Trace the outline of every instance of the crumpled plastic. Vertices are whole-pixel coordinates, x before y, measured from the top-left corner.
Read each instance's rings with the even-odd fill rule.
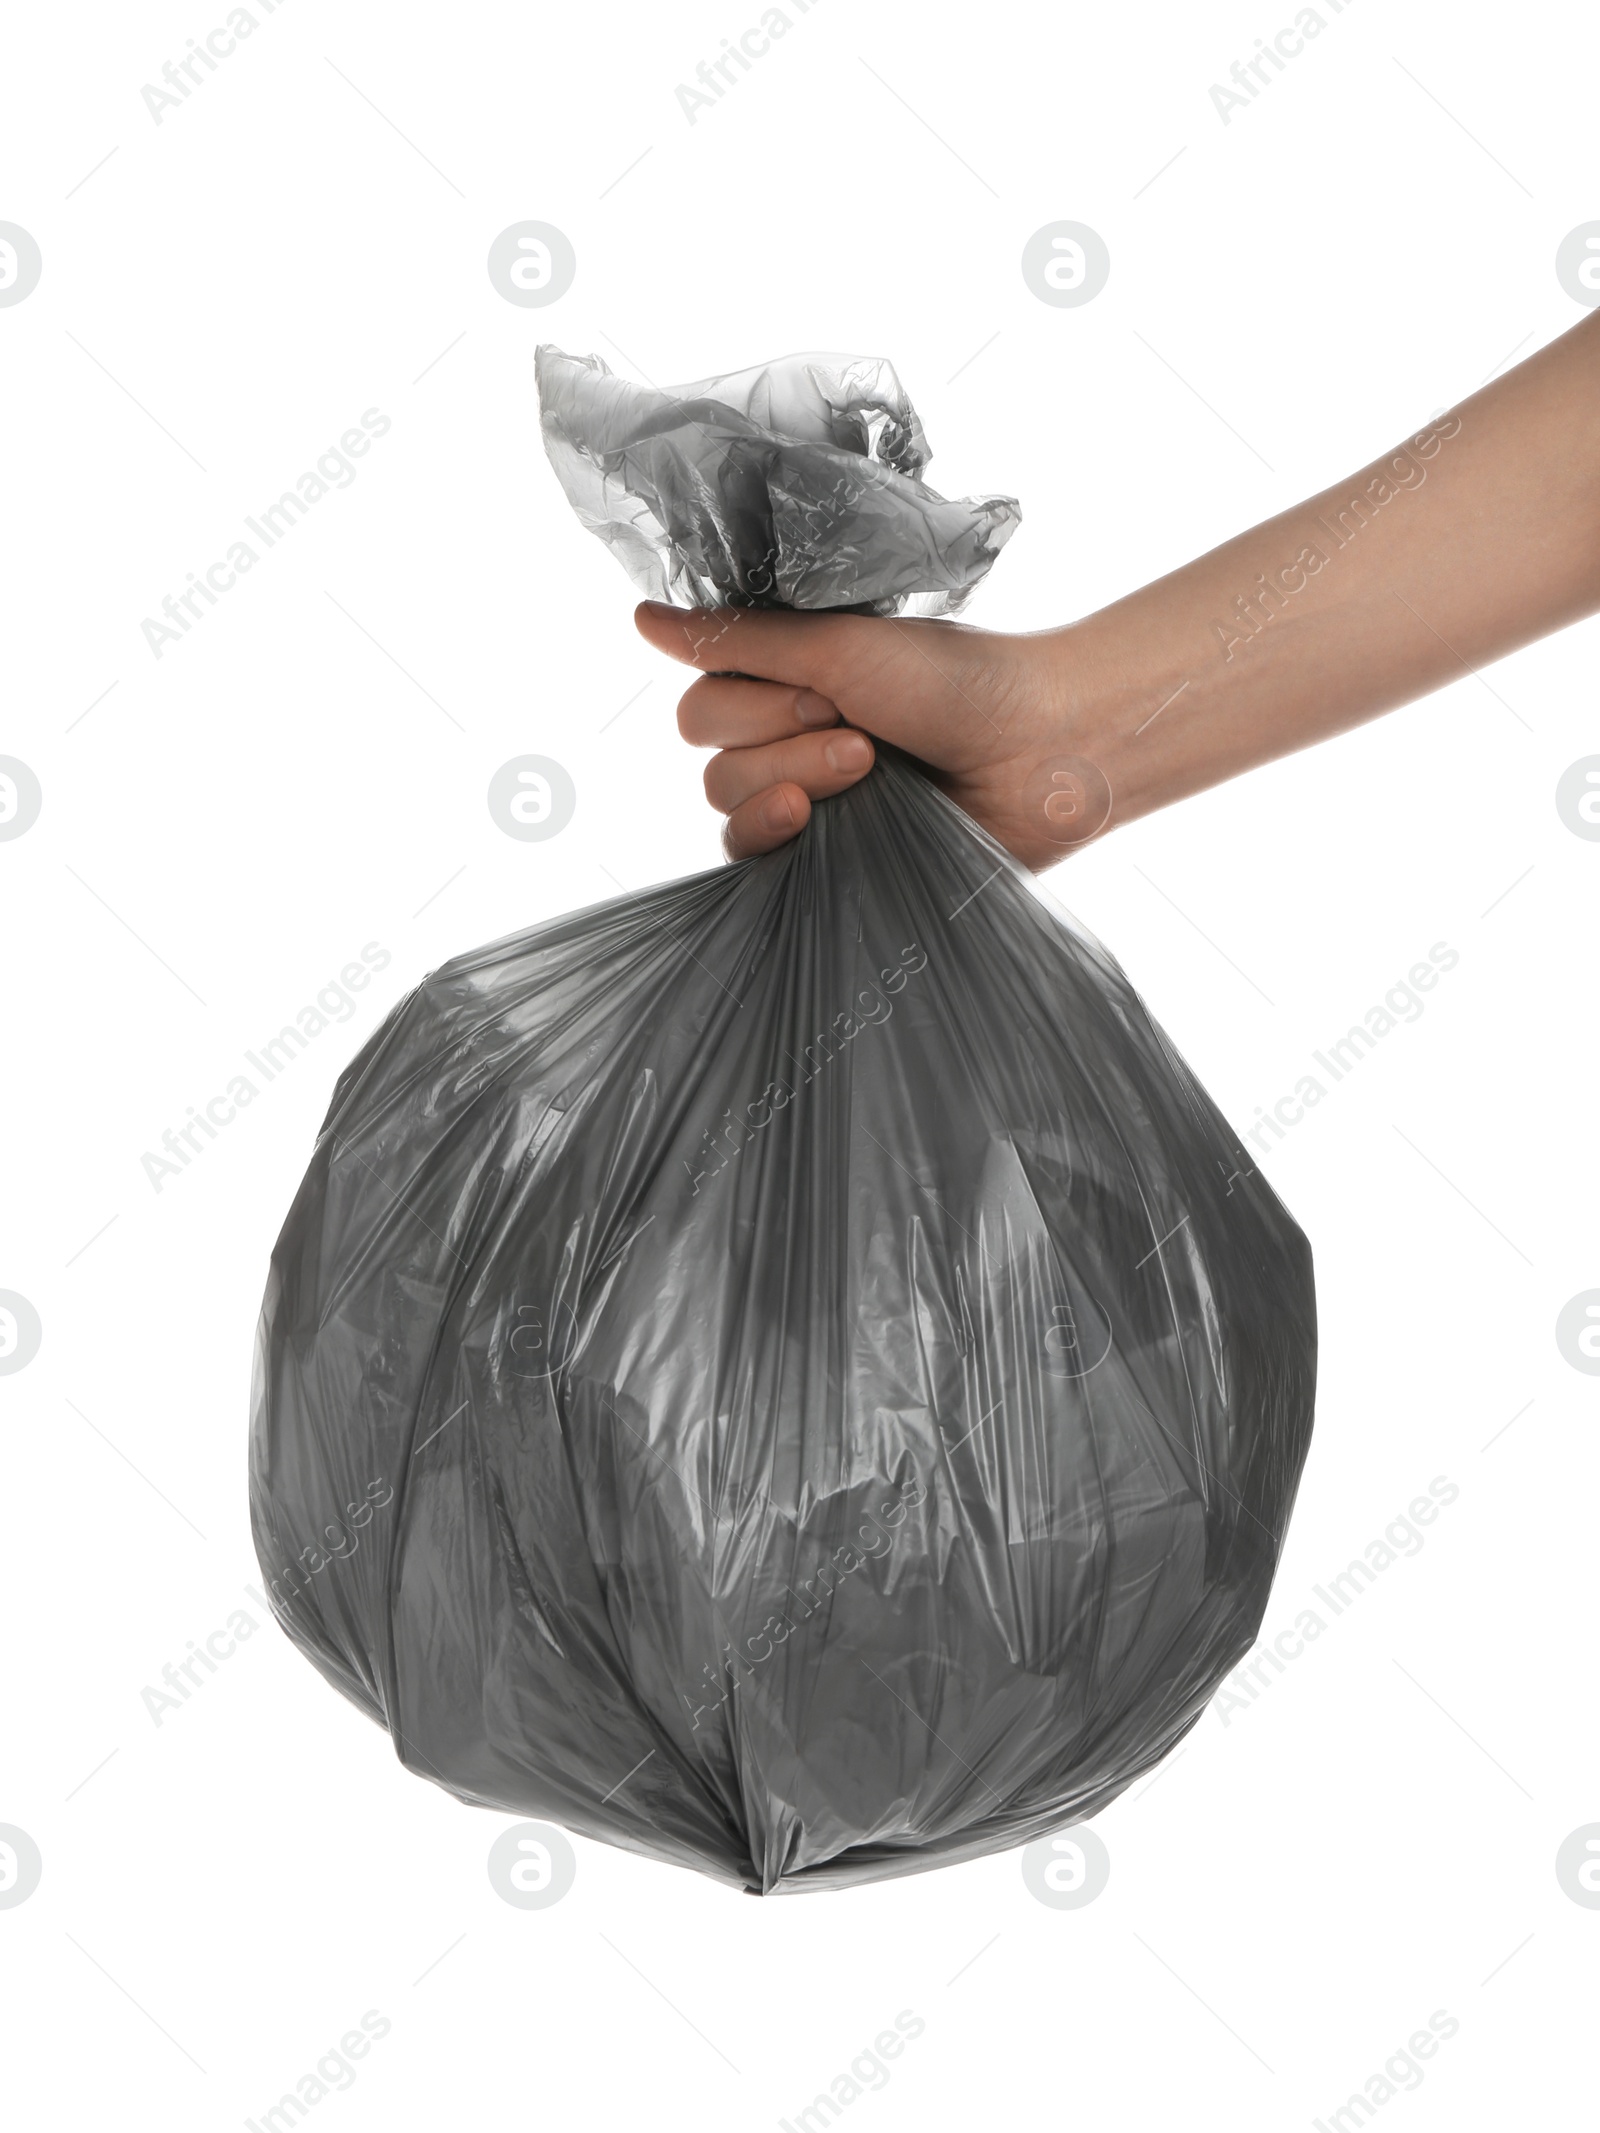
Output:
[[[1174,1747],[1256,1636],[1310,1437],[1316,1323],[1308,1244],[1111,957],[906,758],[884,747],[874,770],[778,852],[573,913],[457,957],[421,981],[345,1070],[273,1258],[258,1343],[250,1465],[254,1538],[280,1623],[326,1678],[391,1733],[400,1761],[468,1802],[536,1818],[763,1893],[872,1881],[1014,1846],[1094,1814]],[[888,364],[810,356],[661,394],[546,348],[538,362],[549,456],[584,522],[615,549],[642,593],[694,602],[951,611],[981,576],[1018,517],[1007,498],[947,504],[923,485],[923,432]]]
[[[929,452],[921,424],[891,365],[882,360],[819,355],[800,357],[664,392],[614,377],[600,359],[566,356],[546,343],[536,357],[546,452],[581,522],[611,546],[642,597],[683,605],[839,609],[932,616],[956,614],[1021,519],[1017,501],[1004,495],[948,502],[923,482]]]

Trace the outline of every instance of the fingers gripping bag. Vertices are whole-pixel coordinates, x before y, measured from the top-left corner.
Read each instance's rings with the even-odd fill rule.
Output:
[[[1011,1847],[1094,1813],[1173,1748],[1256,1636],[1310,1436],[1316,1332],[1309,1246],[1111,958],[907,758],[883,747],[876,767],[780,851],[568,915],[459,956],[422,980],[346,1069],[273,1258],[258,1342],[251,1457],[254,1538],[281,1625],[326,1678],[390,1732],[401,1762],[468,1802],[536,1818],[763,1893],[871,1881]],[[546,347],[537,368],[548,455],[582,522],[614,548],[640,592],[679,603],[951,614],[985,573],[1019,517],[1009,498],[947,502],[926,486],[923,429],[887,363],[819,355],[660,393]]]

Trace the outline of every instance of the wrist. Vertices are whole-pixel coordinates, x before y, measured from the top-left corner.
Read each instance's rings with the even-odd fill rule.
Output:
[[[1073,759],[1097,774],[1104,787],[1095,798],[1104,818],[1095,834],[1103,834],[1183,796],[1187,750],[1184,727],[1210,689],[1202,645],[1178,641],[1158,616],[1126,602],[1047,634],[1051,706],[1045,755]]]

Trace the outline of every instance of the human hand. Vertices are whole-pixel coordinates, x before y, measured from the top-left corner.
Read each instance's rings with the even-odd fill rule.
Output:
[[[1370,466],[1077,623],[1031,635],[1004,635],[953,622],[726,609],[689,611],[646,602],[635,613],[640,632],[657,648],[702,671],[678,707],[684,739],[717,749],[706,771],[707,798],[728,817],[724,846],[734,859],[773,849],[804,828],[813,801],[844,791],[870,769],[874,734],[918,759],[937,784],[1025,865],[1040,871],[1092,836],[1386,712],[1600,607],[1600,317],[1596,313]]]
[[[678,704],[679,731],[690,744],[718,749],[704,772],[707,798],[727,818],[723,843],[730,859],[741,859],[776,848],[805,828],[813,801],[839,794],[866,774],[874,759],[873,734],[917,758],[946,793],[1025,864],[1039,869],[1061,858],[1074,838],[1060,816],[1047,816],[1048,758],[1072,754],[1067,735],[1075,722],[1061,630],[1016,637],[949,622],[737,609],[687,610],[645,601],[634,616],[640,632],[654,647],[702,671]]]

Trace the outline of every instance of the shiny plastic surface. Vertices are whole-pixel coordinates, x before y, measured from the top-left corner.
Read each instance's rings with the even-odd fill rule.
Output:
[[[456,958],[420,983],[346,1070],[274,1256],[259,1342],[250,1483],[257,1548],[283,1626],[330,1681],[391,1731],[401,1760],[466,1800],[532,1816],[762,1892],[876,1879],[1011,1846],[1094,1812],[1173,1747],[1255,1636],[1310,1435],[1316,1336],[1309,1246],[1106,952],[1037,897],[1020,869],[906,759],[884,749],[879,766],[780,852],[581,911]],[[666,561],[630,499],[647,493],[653,523],[729,527],[728,482],[749,503],[752,464],[782,464],[785,499],[873,443],[920,465],[921,432],[885,366],[815,358],[685,390],[702,438],[657,459],[663,403],[547,353],[540,366],[557,466],[596,428],[585,515],[675,594],[746,580],[765,541],[790,586],[956,598],[993,554],[994,505],[948,505],[965,527],[926,571],[910,552],[930,523],[897,486],[852,580],[754,509],[751,542]],[[793,422],[762,460],[764,425]],[[810,396],[820,368],[843,399]]]
[[[949,615],[956,613],[1021,519],[1016,500],[999,496],[948,502],[922,481],[929,454],[922,427],[891,365],[883,360],[812,354],[663,392],[616,378],[599,359],[568,357],[546,344],[536,356],[544,438],[552,464],[581,522],[611,546],[642,596],[683,605],[866,609],[881,614]]]

